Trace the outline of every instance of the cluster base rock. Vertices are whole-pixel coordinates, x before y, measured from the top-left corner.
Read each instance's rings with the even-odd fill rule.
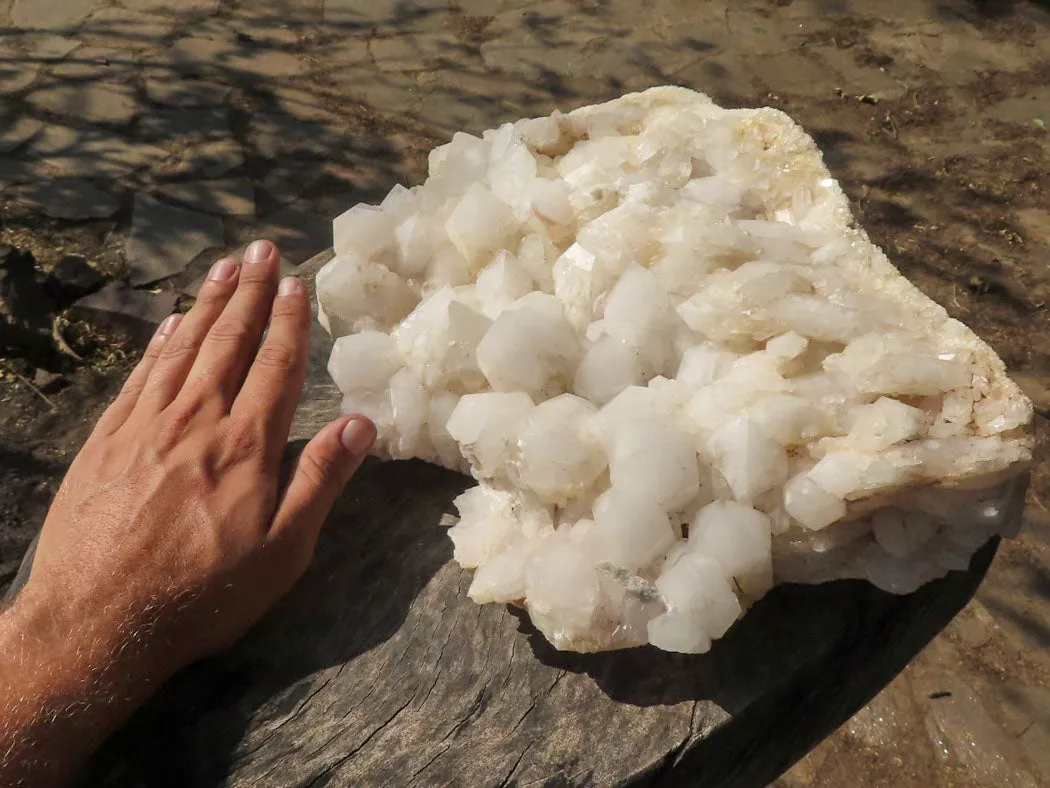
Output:
[[[469,593],[474,601],[519,603],[558,649],[594,651],[646,644],[676,652],[703,652],[775,584],[863,577],[884,590],[903,594],[968,563],[981,544],[1016,527],[1015,501],[1031,456],[1031,406],[987,344],[911,285],[853,222],[847,201],[810,136],[779,110],[723,110],[701,94],[679,88],[656,88],[567,114],[519,121],[476,137],[461,133],[430,155],[428,180],[412,190],[397,186],[379,206],[358,205],[335,220],[335,256],[316,277],[320,320],[336,340],[328,368],[343,395],[343,411],[365,413],[378,424],[380,457],[418,458],[472,474],[479,483],[456,500],[460,518],[450,531],[459,565],[476,570]]]

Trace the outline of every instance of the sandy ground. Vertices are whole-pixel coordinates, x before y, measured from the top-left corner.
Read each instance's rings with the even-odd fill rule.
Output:
[[[80,252],[108,277],[127,273],[126,241],[135,223],[133,196],[172,181],[193,181],[191,128],[157,131],[155,119],[170,114],[173,100],[152,70],[166,63],[174,83],[190,81],[226,114],[222,153],[233,155],[230,173],[254,185],[254,206],[246,215],[225,216],[220,247],[233,248],[251,234],[290,237],[300,258],[329,245],[326,234],[301,229],[424,173],[427,150],[457,129],[479,131],[504,120],[578,106],[657,84],[681,84],[707,92],[726,106],[778,106],[813,133],[850,197],[858,220],[911,280],[994,346],[1044,414],[1050,413],[1050,270],[1050,15],[1043,3],[1005,0],[783,0],[738,2],[450,0],[408,2],[196,0],[183,4],[186,17],[150,16],[163,5],[149,0],[47,4],[0,0],[0,111],[70,135],[75,156],[59,157],[36,137],[0,155],[0,234],[0,242],[33,250],[43,271],[68,252]],[[1035,468],[1023,535],[1002,547],[985,584],[966,610],[874,701],[776,783],[780,788],[848,786],[1036,786],[1050,782],[1050,478],[1042,464]],[[0,360],[0,581],[8,582],[67,464],[135,356],[73,324],[68,337],[84,362],[11,356]],[[70,173],[114,195],[121,206],[106,218],[66,220],[45,216],[3,180],[8,172],[27,173],[30,180]],[[159,287],[184,291],[218,250],[208,247]],[[132,166],[106,167],[93,142],[100,133],[119,150],[139,146]],[[44,396],[26,385],[40,365],[56,367],[66,386]],[[31,25],[51,25],[48,37],[23,33]],[[83,102],[83,86],[102,88]],[[140,147],[146,138],[164,155]]]

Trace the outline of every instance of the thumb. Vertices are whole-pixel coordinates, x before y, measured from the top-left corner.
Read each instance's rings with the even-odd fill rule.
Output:
[[[274,517],[271,533],[274,538],[293,542],[297,553],[303,551],[303,569],[312,555],[321,526],[343,488],[360,466],[376,439],[376,427],[368,418],[350,414],[327,425],[309,442],[297,460],[284,496]]]

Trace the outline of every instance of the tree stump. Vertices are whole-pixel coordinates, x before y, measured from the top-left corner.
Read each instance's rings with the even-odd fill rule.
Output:
[[[995,540],[974,557],[968,572],[954,572],[908,596],[891,596],[860,580],[775,588],[703,656],[672,655],[648,647],[591,656],[557,652],[512,607],[476,606],[465,596],[471,576],[451,563],[451,544],[438,521],[472,480],[425,464],[367,462],[329,517],[310,571],[288,597],[232,652],[183,671],[105,745],[86,771],[83,786],[616,785],[766,786],[879,692],[971,598],[995,554]],[[325,370],[331,340],[315,325],[310,374],[293,431],[293,450],[337,413],[338,393]],[[308,284],[330,252],[300,267]]]

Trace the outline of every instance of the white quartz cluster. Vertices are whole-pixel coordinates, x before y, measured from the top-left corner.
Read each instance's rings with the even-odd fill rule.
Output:
[[[358,205],[334,221],[335,257],[316,278],[322,321],[336,339],[329,370],[344,395],[343,410],[367,414],[379,425],[381,457],[423,459],[472,473],[479,483],[456,500],[460,518],[450,532],[460,566],[476,569],[469,594],[474,601],[524,604],[537,628],[558,648],[586,651],[650,644],[671,651],[702,652],[776,582],[860,577],[897,594],[960,568],[989,537],[1016,524],[1010,505],[1030,457],[1030,406],[987,345],[906,281],[858,227],[812,140],[783,113],[771,109],[727,110],[684,88],[658,88],[563,115],[519,121],[476,137],[462,133],[431,153],[427,182],[410,190],[397,186],[379,206]]]

